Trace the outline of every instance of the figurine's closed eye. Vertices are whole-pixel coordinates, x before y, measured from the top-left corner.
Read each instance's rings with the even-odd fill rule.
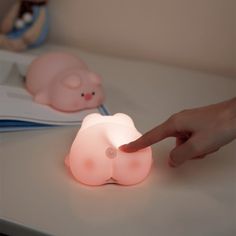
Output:
[[[95,94],[95,92],[92,92],[93,97]]]
[[[81,83],[80,78],[78,76],[74,75],[71,75],[69,76],[64,79],[63,80],[63,84],[67,87],[71,89],[74,89],[80,87]]]
[[[81,93],[81,97],[84,97],[86,95],[83,93]]]

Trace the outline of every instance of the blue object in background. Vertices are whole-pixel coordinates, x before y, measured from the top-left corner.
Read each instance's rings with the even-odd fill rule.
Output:
[[[20,39],[23,35],[24,33],[28,31],[37,20],[39,16],[40,12],[40,6],[34,6],[33,9],[33,18],[32,22],[25,25],[22,29],[17,29],[15,26],[11,32],[7,34],[7,37],[10,39]],[[45,7],[46,13],[46,18],[43,26],[39,36],[37,40],[32,44],[28,45],[28,48],[33,48],[41,45],[45,40],[48,34],[49,30],[49,18],[48,7]]]

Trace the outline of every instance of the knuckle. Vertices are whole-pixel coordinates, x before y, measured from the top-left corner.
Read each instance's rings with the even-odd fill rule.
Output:
[[[177,117],[177,113],[172,115],[171,115],[169,119],[167,121],[171,123],[174,123],[175,122]]]
[[[186,120],[187,122],[188,118],[191,114],[191,110],[187,109],[185,110],[183,110],[177,113],[175,113],[171,116],[170,117],[167,121],[167,123],[177,131],[181,131],[186,125]]]
[[[181,114],[185,114],[189,112],[191,110],[187,109],[183,109],[185,110],[182,110],[178,113]]]
[[[172,115],[168,120],[169,123],[177,129],[178,129],[179,125],[180,125],[182,120],[182,116],[181,113],[176,113]]]

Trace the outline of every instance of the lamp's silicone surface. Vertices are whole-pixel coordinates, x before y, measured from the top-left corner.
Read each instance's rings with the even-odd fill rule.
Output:
[[[140,137],[141,135],[135,127],[133,122],[129,116],[120,113],[113,116],[102,116],[99,114],[93,114],[89,115],[85,118],[79,131],[73,143],[69,153],[65,160],[65,163],[77,181],[81,182],[88,185],[102,185],[108,183],[115,183],[123,185],[132,185],[143,181],[148,174],[150,170],[152,162],[152,152],[150,147],[144,149],[133,153],[126,153],[120,150],[119,147],[124,144],[128,143]]]
[[[72,112],[88,108],[95,108],[102,104],[104,98],[104,94],[102,89],[101,78],[96,74],[90,71],[85,63],[78,58],[67,53],[54,52],[44,54],[35,59],[29,67],[26,76],[26,86],[30,93],[34,96],[34,100],[39,103],[52,106],[55,109],[67,112]]]

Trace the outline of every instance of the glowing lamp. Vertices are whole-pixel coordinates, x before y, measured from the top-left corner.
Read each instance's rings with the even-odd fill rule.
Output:
[[[119,113],[112,116],[103,116],[96,113],[87,116],[84,120],[80,129],[73,143],[69,153],[65,160],[65,164],[70,170],[75,179],[83,184],[92,185],[102,185],[108,183],[115,183],[123,185],[133,185],[142,181],[146,178],[150,171],[152,163],[152,152],[150,147],[138,151],[133,153],[126,153],[120,150],[119,147],[124,144],[131,142],[140,137],[141,135],[136,129],[132,120],[129,116]]]

